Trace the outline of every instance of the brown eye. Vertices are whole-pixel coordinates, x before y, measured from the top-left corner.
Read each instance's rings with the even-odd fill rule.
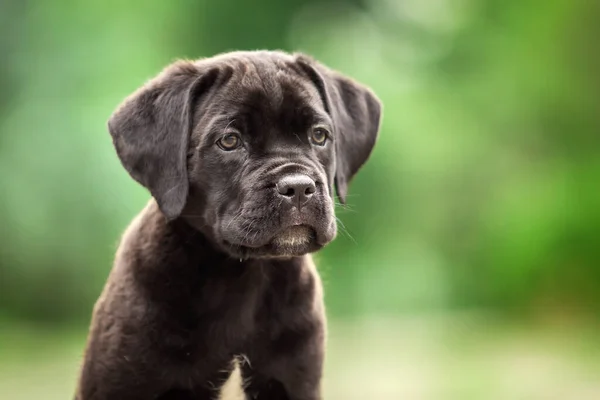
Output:
[[[227,151],[231,151],[241,146],[241,141],[239,137],[235,134],[227,134],[221,138],[217,141],[218,146],[222,149]]]
[[[312,143],[319,146],[324,146],[326,142],[328,137],[328,133],[326,129],[322,128],[315,128],[311,133],[310,138]]]

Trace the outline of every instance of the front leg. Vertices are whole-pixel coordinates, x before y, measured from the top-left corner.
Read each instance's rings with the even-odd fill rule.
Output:
[[[84,363],[75,400],[187,400],[214,400],[216,391],[204,386],[198,386],[188,389],[169,388],[168,384],[161,379],[161,374],[155,369],[151,370],[145,369],[139,364],[128,365],[111,360],[89,359]],[[135,362],[135,357],[127,356],[128,361]],[[158,361],[155,365],[162,365]]]
[[[174,390],[175,388],[188,389],[180,386],[182,381],[176,382],[175,377],[187,376],[185,366],[174,362],[170,356],[174,353],[165,351],[165,342],[169,336],[168,332],[160,331],[161,338],[147,335],[145,331],[128,326],[124,322],[114,318],[108,314],[97,315],[93,323],[80,374],[75,400],[183,400],[209,400],[212,396],[203,394],[197,396],[183,390]]]
[[[125,363],[114,360],[108,360],[100,358],[96,359],[87,358],[84,362],[75,398],[77,400],[109,400],[113,399],[132,400],[144,400],[157,398],[163,390],[156,376],[144,373],[143,371],[135,366],[130,367]]]
[[[120,320],[107,313],[101,313],[94,318],[80,373],[75,400],[145,400],[156,399],[171,388],[170,382],[166,380],[166,368],[165,363],[145,338],[143,331],[126,325]]]
[[[273,354],[277,355],[269,370],[269,375],[276,381],[280,382],[286,393],[286,399],[293,400],[322,400],[321,385],[323,367],[325,340],[325,330],[323,321],[318,321],[315,325],[300,331],[286,330],[273,342],[274,350]]]

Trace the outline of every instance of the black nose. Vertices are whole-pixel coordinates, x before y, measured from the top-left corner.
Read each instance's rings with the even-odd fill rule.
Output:
[[[314,181],[308,176],[301,174],[287,175],[276,184],[277,192],[290,205],[295,206],[299,209],[310,200],[310,199],[316,191],[316,186]]]

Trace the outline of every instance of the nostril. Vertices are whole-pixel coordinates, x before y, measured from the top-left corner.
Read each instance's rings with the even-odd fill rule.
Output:
[[[293,175],[289,175],[282,178],[276,185],[277,192],[281,197],[285,197],[287,201],[290,201],[299,208],[307,201],[311,198],[316,191],[316,184],[310,177],[302,174],[297,174]]]

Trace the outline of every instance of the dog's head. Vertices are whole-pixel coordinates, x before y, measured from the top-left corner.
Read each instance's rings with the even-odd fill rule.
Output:
[[[201,231],[218,247],[235,257],[288,256],[299,255],[318,250],[333,239],[336,233],[333,186],[344,203],[348,183],[367,159],[376,141],[380,121],[381,103],[369,89],[301,54],[290,55],[280,52],[252,52],[235,52],[193,62],[181,61],[173,64],[126,99],[110,118],[108,127],[121,162],[134,179],[149,189],[167,219],[182,218]]]

